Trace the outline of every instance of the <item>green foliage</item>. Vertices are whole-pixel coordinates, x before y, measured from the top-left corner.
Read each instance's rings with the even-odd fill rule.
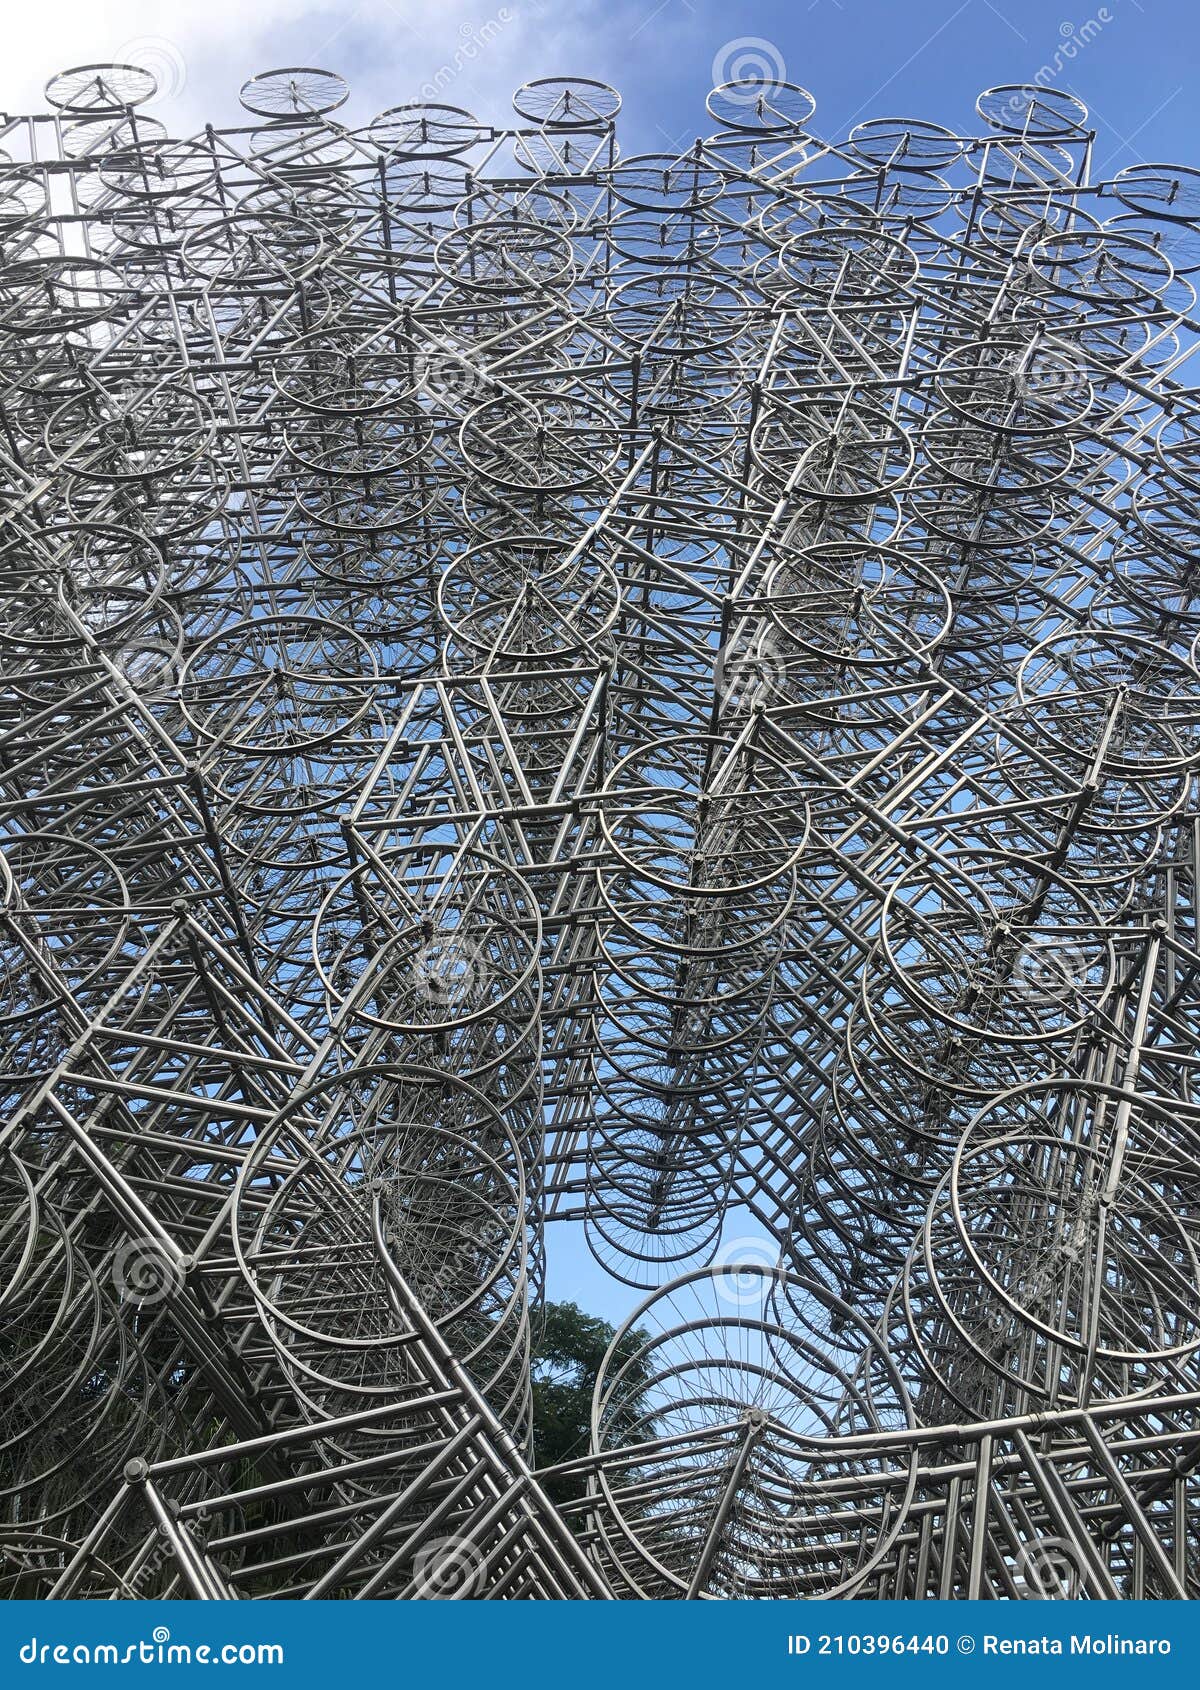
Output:
[[[607,1321],[583,1312],[573,1301],[546,1304],[543,1334],[533,1356],[533,1405],[534,1465],[540,1469],[586,1456],[589,1446],[592,1397],[599,1367],[616,1332]],[[574,1500],[586,1494],[586,1479],[583,1474],[550,1475],[544,1479],[544,1488],[556,1504]],[[616,1365],[637,1354],[647,1335],[637,1328],[622,1337]],[[626,1377],[633,1393],[645,1377],[644,1363],[635,1363]],[[652,1435],[643,1427],[641,1437]]]

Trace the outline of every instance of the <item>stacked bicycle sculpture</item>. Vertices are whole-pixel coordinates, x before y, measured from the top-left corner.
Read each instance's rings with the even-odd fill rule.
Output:
[[[882,118],[826,142],[799,87],[738,81],[709,95],[711,133],[679,156],[622,156],[611,89],[568,77],[520,89],[509,131],[448,106],[404,104],[352,127],[335,74],[275,70],[244,87],[245,125],[177,141],[145,109],[154,81],[135,66],[88,66],[52,80],[45,112],[6,122],[0,184],[0,856],[4,1120],[0,1133],[0,1573],[9,1596],[396,1597],[1184,1596],[1200,1594],[1200,887],[1200,407],[1185,384],[1200,267],[1200,174],[1143,164],[1094,183],[1087,112],[1062,92],[1002,87],[980,97],[974,135]],[[552,1227],[577,1227],[636,1307],[599,1380],[578,1502],[555,1508],[530,1463],[530,1353]]]

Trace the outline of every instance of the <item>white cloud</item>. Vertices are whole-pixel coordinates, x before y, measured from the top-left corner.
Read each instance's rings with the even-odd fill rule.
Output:
[[[598,0],[372,0],[305,4],[292,0],[102,0],[45,0],[45,4],[16,4],[7,9],[5,52],[0,75],[0,108],[17,113],[46,109],[41,89],[62,68],[94,62],[133,61],[156,71],[165,96],[149,108],[176,133],[192,133],[206,122],[238,121],[237,89],[250,74],[285,64],[315,65],[341,72],[351,84],[352,98],[340,116],[351,124],[368,121],[381,109],[419,97],[424,84],[437,80],[443,100],[505,122],[513,89],[527,78],[552,74],[600,75],[628,58],[631,34],[648,8],[622,0],[605,6]]]

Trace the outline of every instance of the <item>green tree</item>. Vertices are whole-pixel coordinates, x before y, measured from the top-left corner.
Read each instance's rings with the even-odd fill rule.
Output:
[[[616,1333],[612,1324],[584,1312],[574,1302],[553,1302],[546,1304],[543,1331],[533,1357],[533,1429],[535,1466],[542,1469],[586,1456],[589,1447],[592,1398],[599,1367]],[[544,1476],[544,1487],[553,1501],[561,1504],[581,1498],[586,1492],[586,1475],[577,1473],[559,1476],[552,1473]],[[617,1354],[617,1366],[635,1356],[648,1337],[643,1330],[637,1328],[623,1335]],[[627,1377],[633,1392],[645,1376],[644,1363],[636,1362]],[[645,1426],[638,1435],[644,1439],[654,1434]]]

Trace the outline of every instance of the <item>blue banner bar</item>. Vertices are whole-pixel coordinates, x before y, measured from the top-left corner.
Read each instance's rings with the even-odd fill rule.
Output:
[[[126,1674],[141,1683],[191,1681],[217,1671],[278,1686],[350,1690],[367,1678],[390,1687],[480,1686],[482,1690],[637,1690],[680,1684],[777,1690],[847,1690],[847,1686],[1028,1685],[1072,1682],[1169,1685],[1176,1690],[1196,1682],[1200,1625],[1196,1604],[1135,1602],[923,1603],[463,1603],[11,1603],[0,1605],[0,1685],[36,1689],[48,1683],[94,1683]]]

